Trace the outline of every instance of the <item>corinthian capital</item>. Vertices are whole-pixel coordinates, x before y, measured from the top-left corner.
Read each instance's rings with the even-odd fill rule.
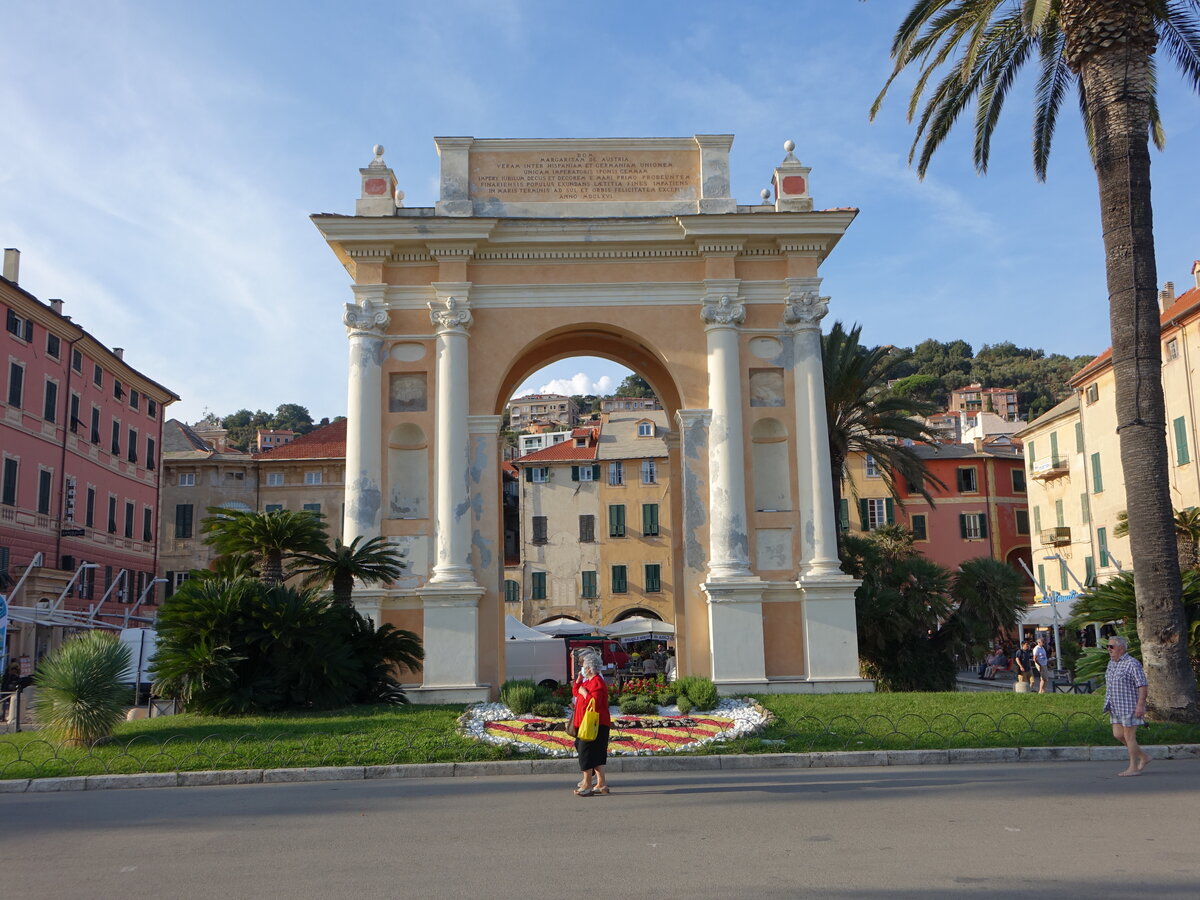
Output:
[[[789,294],[786,303],[784,318],[785,323],[801,330],[819,328],[820,321],[828,312],[829,297],[820,297],[816,291],[806,291]]]
[[[473,318],[469,309],[465,302],[449,295],[444,301],[440,300],[430,301],[429,305],[431,322],[440,330],[465,331],[471,325]]]
[[[738,325],[745,319],[745,311],[744,304],[738,300],[727,295],[723,295],[716,299],[706,297],[701,312],[701,316],[706,325]]]
[[[355,304],[346,304],[344,309],[343,322],[349,332],[363,332],[381,335],[381,329],[389,322],[388,311],[369,306],[361,307]]]

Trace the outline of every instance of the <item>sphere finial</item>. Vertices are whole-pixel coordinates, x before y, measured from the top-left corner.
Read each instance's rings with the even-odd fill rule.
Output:
[[[375,144],[373,148],[374,155],[378,158],[382,157],[385,149],[383,145],[379,144]]]
[[[760,191],[760,196],[764,204],[769,204],[771,195],[771,191],[765,188]]]
[[[791,153],[795,148],[795,142],[789,139],[784,144],[784,148],[786,152]]]

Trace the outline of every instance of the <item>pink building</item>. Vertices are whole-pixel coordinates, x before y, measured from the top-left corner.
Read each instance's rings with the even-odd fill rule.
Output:
[[[121,348],[109,349],[62,313],[62,300],[41,301],[18,286],[19,253],[6,249],[0,288],[0,307],[6,323],[0,341],[3,350],[0,407],[0,582],[9,593],[39,552],[42,563],[31,570],[20,593],[9,598],[15,606],[39,605],[97,614],[111,621],[144,595],[152,603],[158,528],[158,474],[164,407],[179,397],[125,363]],[[27,634],[21,652],[44,653],[43,637]],[[58,597],[70,582],[71,589],[58,606]]]

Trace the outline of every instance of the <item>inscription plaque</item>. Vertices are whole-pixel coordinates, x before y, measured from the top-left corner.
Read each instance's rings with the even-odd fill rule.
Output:
[[[581,201],[658,201],[693,200],[699,196],[699,155],[697,151],[679,150],[641,150],[562,152],[513,152],[477,150],[471,153],[469,167],[470,196],[475,199],[509,202]]]

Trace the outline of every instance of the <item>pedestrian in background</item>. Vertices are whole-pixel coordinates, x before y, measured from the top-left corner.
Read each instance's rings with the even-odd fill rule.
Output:
[[[1138,744],[1136,736],[1137,727],[1144,724],[1148,687],[1143,668],[1137,659],[1128,654],[1128,640],[1120,635],[1108,638],[1107,646],[1110,656],[1106,671],[1106,696],[1104,710],[1110,714],[1113,736],[1128,749],[1129,764],[1127,769],[1119,773],[1120,776],[1140,776],[1151,758]]]
[[[1028,684],[1032,683],[1033,654],[1030,649],[1029,641],[1026,640],[1021,643],[1020,649],[1015,653],[1013,658],[1018,682],[1023,682]]]
[[[1038,694],[1044,694],[1048,684],[1052,685],[1052,675],[1046,650],[1044,636],[1039,636],[1033,654],[1034,664],[1040,680]]]
[[[599,729],[595,739],[586,742],[577,737],[575,741],[582,777],[574,793],[579,796],[607,795],[609,791],[604,770],[606,764],[611,722],[609,707],[609,698],[607,685],[601,673],[601,660],[599,654],[589,653],[581,657],[578,673],[572,687],[575,700],[572,723],[578,730],[590,701],[594,701],[599,720]]]

